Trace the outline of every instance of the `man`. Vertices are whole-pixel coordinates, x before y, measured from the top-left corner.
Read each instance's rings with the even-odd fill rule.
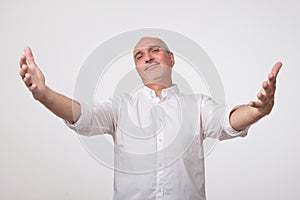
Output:
[[[249,127],[254,123],[271,112],[273,107],[277,74],[282,66],[281,62],[276,63],[268,77],[267,81],[263,82],[261,91],[257,94],[258,100],[245,105],[230,107],[218,104],[208,97],[200,94],[194,95],[187,95],[181,94],[177,86],[171,80],[172,68],[175,63],[174,55],[160,38],[144,37],[136,45],[133,53],[137,72],[141,78],[144,86],[137,91],[132,96],[122,95],[115,98],[92,105],[87,105],[82,102],[78,102],[55,92],[45,85],[44,75],[35,63],[31,50],[27,46],[20,60],[20,75],[35,99],[39,101],[55,114],[66,121],[68,126],[83,135],[111,134],[114,140],[115,148],[114,195],[114,199],[130,200],[141,199],[206,199],[205,194],[204,159],[203,154],[203,141],[207,136],[223,140],[246,135]]]

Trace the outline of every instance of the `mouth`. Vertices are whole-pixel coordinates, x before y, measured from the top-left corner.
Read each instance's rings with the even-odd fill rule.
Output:
[[[158,63],[153,63],[145,67],[144,71],[145,69],[145,71],[150,70],[154,68],[158,65],[160,64]]]

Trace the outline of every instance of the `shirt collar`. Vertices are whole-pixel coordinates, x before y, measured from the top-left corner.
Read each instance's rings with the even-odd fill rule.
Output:
[[[163,89],[161,93],[163,98],[173,96],[171,95],[177,94],[179,93],[179,89],[177,85],[175,84],[173,84],[173,85],[167,88]],[[143,90],[144,94],[151,98],[156,98],[156,96],[155,91],[150,88],[146,86],[143,86]]]

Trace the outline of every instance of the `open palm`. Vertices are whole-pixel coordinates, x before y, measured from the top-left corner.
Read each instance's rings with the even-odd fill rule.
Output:
[[[29,47],[25,47],[24,49],[24,53],[25,54],[21,55],[19,64],[21,69],[20,69],[19,73],[28,89],[32,92],[33,96],[36,100],[42,100],[46,95],[46,91],[45,78],[42,72],[38,67],[35,62],[34,59],[31,49]]]

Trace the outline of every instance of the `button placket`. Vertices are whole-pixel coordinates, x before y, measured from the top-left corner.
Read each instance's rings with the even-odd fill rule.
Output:
[[[163,157],[164,143],[164,132],[163,130],[156,136],[157,146],[157,171],[156,175],[157,183],[157,199],[161,199],[163,197],[164,187],[163,189],[164,176],[163,163],[164,155]],[[158,120],[160,125],[162,124],[161,121],[162,121],[161,116],[158,116]]]
[[[156,184],[155,188],[156,192],[156,200],[164,199],[163,198],[164,190],[163,186],[164,178],[163,161],[164,137],[164,130],[162,129],[163,125],[164,115],[165,114],[160,111],[157,111],[155,116],[157,129],[155,130],[160,130],[156,136],[156,147],[157,157],[156,164],[157,162],[156,179]],[[153,104],[157,106],[162,106],[161,103],[160,99],[157,97],[153,97],[151,101],[152,103]]]

